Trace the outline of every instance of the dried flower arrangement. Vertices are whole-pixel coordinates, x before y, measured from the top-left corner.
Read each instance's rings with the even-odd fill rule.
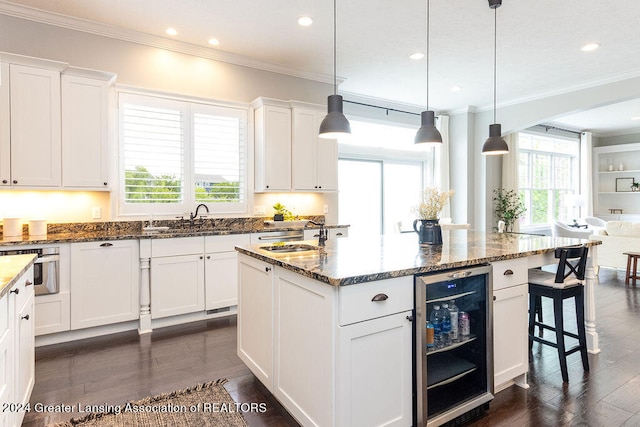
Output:
[[[452,197],[456,190],[442,191],[434,187],[429,187],[424,190],[421,196],[420,203],[414,210],[417,212],[419,219],[424,220],[437,220],[447,201]]]

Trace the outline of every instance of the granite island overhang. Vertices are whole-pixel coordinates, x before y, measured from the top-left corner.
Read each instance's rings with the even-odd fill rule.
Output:
[[[271,253],[261,248],[265,244],[254,244],[235,248],[238,252],[284,268],[327,284],[334,286],[342,286],[389,278],[422,274],[507,260],[551,253],[556,247],[573,245],[583,243],[594,247],[602,242],[595,241],[515,233],[489,233],[470,230],[443,231],[443,245],[419,245],[417,234],[411,233],[372,236],[365,238],[328,239],[325,246],[312,253],[306,251],[302,256],[295,253],[287,255]],[[310,240],[303,243],[313,245],[318,243]]]

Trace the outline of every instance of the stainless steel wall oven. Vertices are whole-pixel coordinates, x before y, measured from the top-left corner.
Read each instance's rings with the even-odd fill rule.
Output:
[[[59,268],[60,256],[58,247],[49,247],[47,248],[13,249],[9,250],[0,250],[0,256],[23,254],[36,254],[37,258],[34,264],[34,284],[36,296],[42,295],[55,294],[59,293],[60,288],[59,277]]]

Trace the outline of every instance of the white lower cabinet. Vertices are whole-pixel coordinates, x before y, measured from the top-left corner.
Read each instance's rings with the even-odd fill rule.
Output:
[[[239,254],[238,354],[255,375],[303,426],[362,426],[366,425],[407,426],[412,424],[412,336],[413,280],[411,276],[341,287],[335,287],[244,255]],[[373,297],[383,292],[387,299],[372,301]]]
[[[202,253],[198,255],[185,255],[155,258],[151,258],[151,317],[154,319],[204,310],[205,305],[204,296],[204,257]]]
[[[110,324],[138,319],[139,315],[139,244],[137,240],[122,240],[114,241],[75,243],[71,245],[71,329],[77,329]]]
[[[337,407],[336,426],[411,426],[412,414],[412,323],[406,318],[412,315],[411,310],[338,328],[337,371]]]
[[[25,415],[24,407],[29,401],[35,382],[35,347],[34,324],[34,269],[31,267],[17,279],[16,283],[5,296],[0,299],[0,402],[3,406],[0,416],[0,426],[20,426]]]
[[[514,383],[523,388],[528,388],[526,377],[528,369],[528,267],[526,258],[497,262],[493,264],[493,331],[494,353],[494,383],[496,393]]]
[[[235,246],[246,245],[250,243],[250,234],[236,234],[232,235],[212,236],[205,237],[205,306],[206,310],[213,310],[237,305],[238,293],[238,254],[235,250]]]
[[[239,357],[250,369],[257,378],[266,386],[269,391],[273,392],[273,281],[274,274],[272,265],[243,255],[239,255],[239,277],[237,327],[237,352]]]

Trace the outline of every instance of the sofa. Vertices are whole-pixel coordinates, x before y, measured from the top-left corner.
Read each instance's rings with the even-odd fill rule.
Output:
[[[597,251],[597,263],[598,267],[607,267],[619,269],[626,269],[627,261],[627,256],[622,253],[628,252],[640,252],[640,223],[635,223],[620,221],[608,221],[604,228],[596,231],[588,238],[591,240],[601,240],[603,245],[599,245]]]

